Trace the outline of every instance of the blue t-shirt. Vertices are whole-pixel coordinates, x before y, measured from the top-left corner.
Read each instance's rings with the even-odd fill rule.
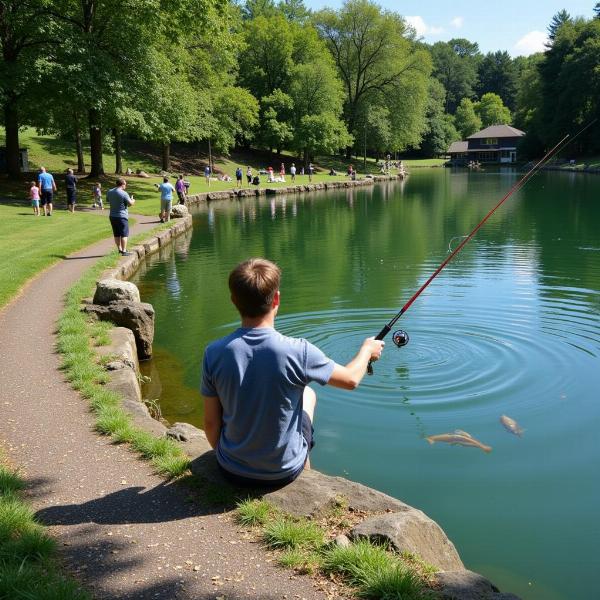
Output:
[[[128,218],[128,208],[132,203],[129,194],[121,188],[116,187],[109,190],[106,196],[107,200],[110,205],[110,210],[109,217],[115,217]]]
[[[311,381],[324,385],[329,381],[335,365],[323,352],[304,339],[286,337],[272,328],[261,328],[240,328],[231,334],[212,343],[205,349],[201,391],[204,396],[218,397],[223,408],[222,429],[216,453],[219,464],[232,474],[263,480],[278,480],[297,472],[306,460],[308,448],[301,431],[303,391]]]
[[[159,185],[158,189],[160,190],[161,194],[161,200],[173,200],[173,195],[174,187],[168,182],[164,182]]]
[[[54,179],[50,173],[44,172],[38,174],[38,182],[42,191],[53,191]]]

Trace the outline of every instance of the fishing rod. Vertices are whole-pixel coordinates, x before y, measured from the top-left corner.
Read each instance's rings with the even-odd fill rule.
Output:
[[[411,297],[400,310],[381,330],[375,337],[376,340],[383,340],[391,330],[393,326],[444,268],[474,236],[477,232],[503,203],[526,184],[541,167],[560,151],[595,123],[598,119],[594,119],[584,127],[574,136],[567,134],[552,148],[520,179],[514,184],[502,198],[485,216],[476,226],[436,269],[432,274]],[[410,341],[407,332],[399,330],[392,334],[393,343],[399,348],[404,346]],[[369,375],[373,374],[372,360],[370,360],[367,369]]]

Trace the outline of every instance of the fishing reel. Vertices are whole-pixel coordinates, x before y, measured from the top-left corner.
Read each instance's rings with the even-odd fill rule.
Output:
[[[393,343],[399,348],[400,348],[408,344],[409,340],[409,337],[407,332],[403,330],[398,330],[393,333],[392,338]]]

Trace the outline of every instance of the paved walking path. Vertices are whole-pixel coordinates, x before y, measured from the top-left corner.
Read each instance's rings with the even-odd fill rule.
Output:
[[[11,461],[23,467],[31,503],[57,540],[67,566],[97,598],[142,599],[225,599],[326,598],[310,578],[294,576],[292,572],[274,566],[267,552],[241,535],[229,516],[203,513],[196,504],[186,503],[185,491],[153,474],[151,467],[126,449],[93,432],[94,419],[83,400],[64,380],[59,370],[60,358],[54,349],[56,320],[63,309],[63,293],[91,264],[115,247],[111,238],[72,255],[44,272],[26,287],[23,293],[0,312],[0,443],[8,452]],[[156,218],[135,215],[137,222],[131,234],[147,231],[157,224]]]

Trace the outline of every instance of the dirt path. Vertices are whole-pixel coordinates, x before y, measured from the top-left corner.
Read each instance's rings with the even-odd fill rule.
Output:
[[[150,466],[136,458],[124,446],[117,446],[93,432],[93,418],[82,399],[67,385],[58,369],[60,360],[54,349],[55,323],[63,307],[63,293],[97,259],[113,249],[112,238],[72,255],[44,272],[26,287],[25,291],[0,313],[0,445],[5,447],[12,462],[22,466],[32,504],[57,540],[67,566],[97,598],[142,599],[225,599],[326,598],[310,578],[298,577],[273,565],[268,554],[257,545],[243,538],[228,516],[202,513],[198,506],[186,502],[185,491],[153,474]],[[156,218],[135,215],[137,223],[132,229],[132,235],[149,230],[157,224]]]

